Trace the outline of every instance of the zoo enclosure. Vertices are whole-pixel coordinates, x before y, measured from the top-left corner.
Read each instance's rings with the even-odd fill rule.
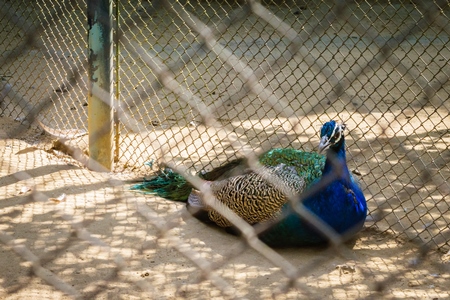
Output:
[[[150,172],[144,163],[168,161],[195,171],[219,165],[233,157],[257,153],[275,147],[293,147],[312,151],[317,140],[318,125],[331,118],[340,119],[348,124],[349,167],[363,183],[372,218],[379,220],[376,225],[438,247],[449,248],[449,219],[449,133],[449,3],[433,1],[426,8],[415,2],[390,1],[372,2],[318,1],[277,3],[193,1],[116,2],[117,41],[115,61],[116,112],[116,171]],[[79,1],[38,1],[30,5],[20,1],[3,4],[1,19],[4,29],[1,42],[7,50],[0,56],[2,83],[2,114],[24,122],[37,120],[64,138],[73,138],[77,147],[84,150],[88,147],[82,133],[87,130],[87,74],[86,3]]]

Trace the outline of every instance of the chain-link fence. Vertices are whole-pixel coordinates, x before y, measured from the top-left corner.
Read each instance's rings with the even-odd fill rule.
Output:
[[[116,129],[115,174],[98,174],[84,168],[87,158],[87,4],[82,1],[13,1],[0,1],[1,43],[0,65],[1,149],[1,221],[2,298],[65,298],[64,294],[82,298],[274,298],[448,298],[449,273],[449,173],[449,114],[450,6],[448,1],[290,1],[126,1],[114,3],[115,37]],[[247,235],[241,239],[203,225],[188,215],[180,203],[129,191],[129,179],[154,172],[164,162],[180,172],[208,170],[236,157],[251,157],[268,149],[289,147],[315,152],[320,125],[333,118],[347,123],[348,167],[363,186],[370,216],[356,243],[324,248],[279,249],[275,251]],[[239,228],[250,230],[236,218],[232,219]],[[184,174],[197,184],[199,178]]]

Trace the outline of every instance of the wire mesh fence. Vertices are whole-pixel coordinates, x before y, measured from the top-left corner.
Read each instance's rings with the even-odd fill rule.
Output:
[[[448,294],[449,208],[449,58],[450,4],[446,1],[421,2],[407,1],[284,1],[128,1],[115,3],[115,64],[117,140],[115,173],[97,174],[84,169],[87,159],[87,4],[82,1],[33,1],[2,1],[0,12],[2,52],[0,56],[2,144],[0,189],[5,196],[1,201],[2,281],[2,297],[19,298],[38,296],[49,298],[71,296],[77,298],[265,298],[371,298],[383,296],[387,298],[447,298]],[[346,137],[349,169],[362,184],[370,216],[356,243],[309,249],[271,249],[256,239],[250,227],[236,216],[226,216],[245,233],[241,239],[204,226],[191,217],[179,203],[129,191],[129,178],[151,173],[165,163],[183,174],[199,187],[200,178],[188,174],[210,169],[239,156],[250,159],[272,148],[292,148],[315,152],[320,125],[331,119],[343,120],[348,128]]]

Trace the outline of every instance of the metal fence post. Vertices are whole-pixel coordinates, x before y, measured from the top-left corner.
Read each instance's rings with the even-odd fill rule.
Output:
[[[88,167],[93,170],[102,171],[111,170],[113,166],[113,80],[112,76],[113,72],[113,66],[112,13],[112,0],[87,0],[88,20],[88,48],[89,52],[88,61],[89,86],[88,99],[88,120],[89,142],[89,154],[90,158]]]

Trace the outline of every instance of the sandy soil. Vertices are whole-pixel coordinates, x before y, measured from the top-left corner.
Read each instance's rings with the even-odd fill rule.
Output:
[[[129,191],[127,186],[116,183],[126,175],[95,173],[79,167],[50,153],[32,147],[26,142],[9,138],[0,140],[2,150],[0,192],[4,196],[0,204],[2,239],[8,236],[15,240],[10,246],[24,246],[39,257],[51,251],[50,260],[41,263],[49,272],[49,279],[57,277],[86,298],[97,287],[101,288],[97,299],[138,299],[142,298],[165,299],[220,299],[225,296],[208,280],[198,283],[203,272],[173,246],[186,253],[186,248],[193,252],[204,267],[223,261],[214,272],[235,290],[235,297],[252,299],[270,299],[273,292],[286,287],[287,281],[284,273],[254,250],[238,251],[241,245],[239,239],[214,228],[207,227],[194,219],[180,216],[184,209],[182,204]],[[425,256],[425,260],[418,259],[419,251],[417,246],[398,237],[371,229],[369,222],[355,242],[339,253],[326,248],[282,249],[276,250],[282,257],[299,270],[298,286],[276,296],[277,299],[294,299],[305,297],[316,299],[356,299],[371,295],[375,297],[417,299],[446,299],[450,297],[448,286],[450,278],[446,256],[439,252],[432,251]],[[35,277],[28,277],[31,264],[15,254],[12,248],[0,243],[1,299],[67,299],[63,293]],[[161,237],[157,229],[136,212],[139,204],[145,204],[158,214],[154,222],[176,221],[174,228]],[[91,241],[79,232],[70,239],[75,224],[83,224],[87,234],[101,242]],[[17,127],[17,123],[3,116],[0,127],[8,129]],[[125,263],[115,277],[116,262],[119,255]],[[2,129],[1,135],[4,139],[7,135]],[[71,222],[65,215],[74,216]],[[34,194],[36,201],[29,199]]]
[[[61,288],[90,300],[95,292],[98,299],[220,299],[232,296],[251,299],[354,299],[367,297],[393,299],[450,299],[449,250],[447,241],[449,204],[444,185],[449,178],[449,146],[448,82],[439,89],[431,101],[422,107],[423,91],[407,76],[401,76],[389,62],[357,79],[340,99],[331,105],[318,103],[332,89],[328,81],[305,64],[301,56],[296,57],[281,70],[263,77],[260,82],[271,87],[280,99],[287,101],[297,115],[280,116],[251,94],[236,102],[242,86],[235,73],[209,53],[205,53],[200,64],[188,65],[189,72],[179,72],[176,79],[184,84],[210,108],[215,110],[222,129],[214,130],[200,125],[198,113],[165,89],[147,97],[135,97],[155,76],[146,70],[144,62],[121,49],[121,96],[128,101],[130,112],[149,130],[138,134],[122,128],[120,156],[115,173],[102,174],[89,171],[72,159],[56,140],[35,126],[23,127],[22,135],[10,134],[21,126],[22,107],[2,102],[0,122],[0,196],[1,235],[0,252],[0,299],[67,299]],[[253,149],[290,146],[307,150],[314,150],[319,124],[331,118],[343,119],[348,125],[349,166],[363,184],[372,219],[380,209],[384,212],[383,219],[375,225],[369,220],[357,239],[340,252],[324,248],[280,249],[276,252],[300,272],[296,287],[272,296],[289,283],[282,270],[253,249],[239,251],[241,244],[238,239],[183,215],[183,204],[129,191],[129,184],[123,182],[151,171],[143,163],[160,159],[160,145],[169,145],[165,158],[198,170],[216,165],[237,154],[225,137],[232,135]],[[37,103],[54,92],[68,73],[60,71],[85,58],[84,50],[79,50],[85,38],[82,29],[73,34],[66,32],[67,24],[81,23],[81,9],[67,13],[67,20],[47,31],[44,37],[54,51],[51,55],[32,49],[18,59],[2,67],[1,79],[14,83],[15,91]],[[378,47],[353,31],[348,24],[336,24],[305,44],[313,56],[322,57],[337,77],[346,76],[360,64],[366,64]],[[286,50],[287,44],[284,38],[252,15],[240,25],[249,30],[237,36],[239,25],[232,28],[218,41],[253,68]],[[449,56],[448,36],[432,25],[427,32],[433,43],[423,37],[410,36],[394,53],[406,67],[436,82],[443,80]],[[152,43],[152,49],[166,63],[174,62],[178,47],[197,41],[180,22],[176,21],[161,27],[157,21],[167,17],[163,13],[145,17],[147,28],[135,28],[128,33],[130,37]],[[59,93],[59,102],[40,115],[41,120],[53,128],[86,128],[86,104],[83,89],[74,86],[68,93]],[[409,2],[404,11],[397,5],[375,5],[367,18],[379,18],[372,24],[384,38],[408,26],[409,22],[420,17]],[[289,14],[287,6],[280,16],[287,16],[285,21],[299,31],[313,23],[310,18],[320,18],[322,6],[313,11],[310,7],[297,15]],[[32,255],[24,259],[24,247],[42,259],[41,278],[29,277]],[[205,6],[198,11],[209,25],[221,19],[216,6]],[[417,236],[432,247],[441,246],[441,250],[432,250],[419,260],[422,249],[408,239]],[[13,28],[5,27],[0,38],[11,37],[7,50],[13,49],[20,41]],[[148,221],[137,212],[142,203],[157,214]],[[434,177],[434,181],[422,182],[418,175],[425,165]],[[173,220],[174,228],[160,236],[157,226]],[[86,151],[87,138],[81,137],[69,142]],[[420,164],[413,165],[405,156],[405,151],[412,149]],[[193,261],[206,269],[215,268],[213,275],[202,281],[204,275]],[[362,2],[351,10],[358,14],[368,3]],[[291,125],[299,121],[301,132],[293,132]],[[217,286],[227,285],[226,293],[222,293]],[[223,107],[213,106],[219,101],[224,101]],[[59,278],[66,284],[52,282]]]

